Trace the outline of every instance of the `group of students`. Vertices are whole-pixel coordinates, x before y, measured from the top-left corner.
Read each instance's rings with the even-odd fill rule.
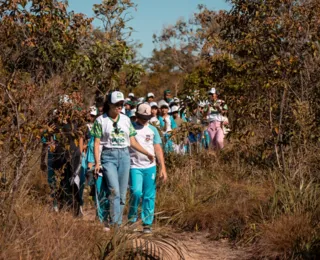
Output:
[[[225,115],[227,108],[224,102],[219,99],[214,88],[209,91],[209,101],[201,102],[191,109],[191,114],[187,113],[185,107],[178,98],[172,98],[169,90],[164,91],[164,99],[156,103],[154,93],[148,93],[146,98],[135,99],[133,92],[125,99],[123,93],[119,91],[114,91],[108,94],[106,98],[98,98],[94,106],[90,107],[86,126],[76,143],[74,133],[77,129],[77,125],[68,120],[60,126],[67,138],[68,150],[65,145],[59,148],[59,143],[54,134],[44,135],[43,142],[48,155],[47,160],[48,181],[51,188],[55,211],[59,211],[59,202],[61,207],[61,197],[68,197],[66,194],[71,194],[65,201],[70,204],[77,201],[77,215],[81,215],[83,211],[83,191],[86,182],[91,188],[91,195],[95,203],[97,216],[107,232],[112,227],[122,226],[122,222],[128,186],[130,191],[128,218],[128,224],[135,223],[138,219],[138,207],[141,202],[141,217],[144,233],[152,233],[151,229],[154,218],[157,174],[164,183],[167,179],[167,175],[163,150],[166,154],[171,152],[184,153],[188,148],[187,143],[204,142],[205,148],[222,149],[224,135],[223,128],[226,124]],[[194,124],[201,124],[205,130],[198,133],[190,133],[187,142],[177,143],[172,141],[172,132],[182,126],[185,121]],[[56,174],[60,171],[63,175],[60,185],[61,192],[57,192],[57,181]]]
[[[211,88],[208,93],[208,97],[206,101],[201,101],[195,102],[189,96],[182,102],[179,98],[175,97],[172,98],[170,90],[164,91],[164,97],[158,103],[154,101],[156,96],[152,93],[148,93],[146,98],[135,98],[134,94],[130,93],[125,101],[122,113],[128,116],[132,122],[136,122],[136,105],[142,103],[148,103],[151,107],[152,117],[149,123],[157,127],[163,137],[164,147],[165,153],[173,152],[181,154],[190,153],[193,146],[198,145],[200,149],[206,149],[221,150],[224,146],[224,141],[226,134],[230,133],[229,122],[227,116],[228,108],[224,100],[219,99],[218,94],[215,88]],[[173,134],[183,128],[185,123],[194,126],[199,126],[197,131],[189,130],[188,137],[179,140],[172,138]]]

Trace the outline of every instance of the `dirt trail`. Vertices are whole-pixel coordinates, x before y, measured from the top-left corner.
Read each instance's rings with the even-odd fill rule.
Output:
[[[177,238],[185,245],[188,251],[185,254],[186,260],[204,260],[208,259],[227,260],[232,259],[243,260],[250,259],[250,256],[245,250],[236,248],[231,248],[227,240],[215,241],[210,241],[206,238],[206,234],[199,232],[197,233],[192,233],[172,234]]]
[[[205,233],[201,232],[185,232],[179,233],[173,231],[170,235],[179,241],[185,246],[186,250],[184,254],[185,256],[185,260],[205,260],[209,259],[224,260],[234,260],[232,259],[241,260],[245,260],[250,259],[250,254],[243,249],[235,248],[231,247],[227,240],[215,241],[210,241]],[[94,209],[86,210],[83,220],[88,221],[95,221],[95,213]],[[155,232],[158,230],[155,226]]]

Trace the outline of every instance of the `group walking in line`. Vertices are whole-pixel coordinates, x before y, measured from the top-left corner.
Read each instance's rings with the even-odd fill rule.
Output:
[[[51,124],[52,131],[43,133],[43,154],[47,153],[46,165],[43,155],[42,167],[48,171],[48,182],[50,187],[54,210],[59,211],[64,205],[72,205],[77,216],[83,215],[83,192],[86,184],[90,186],[91,190],[90,194],[95,204],[97,217],[104,226],[105,231],[124,225],[123,220],[124,208],[128,201],[128,225],[132,224],[141,219],[144,233],[151,233],[155,210],[156,188],[157,177],[165,183],[167,176],[164,154],[176,153],[181,154],[191,153],[195,143],[201,149],[221,150],[224,146],[224,136],[229,130],[226,114],[228,109],[224,101],[219,99],[216,91],[213,87],[208,93],[208,100],[187,106],[186,102],[182,102],[176,97],[172,98],[170,90],[164,91],[163,99],[156,103],[154,93],[148,93],[145,98],[137,98],[131,92],[126,99],[121,91],[110,92],[105,99],[101,97],[96,98],[95,104],[88,110],[85,127],[81,127],[72,118],[65,118],[58,123],[54,115]],[[181,138],[176,137],[179,131],[186,124],[201,126],[197,131],[188,130],[187,137]],[[62,103],[72,103],[68,96],[63,96]],[[141,203],[141,216],[138,216],[138,209]],[[65,135],[61,139],[61,130]],[[128,189],[130,198],[126,198]],[[56,109],[53,114],[59,113]],[[59,172],[61,177],[57,178]]]

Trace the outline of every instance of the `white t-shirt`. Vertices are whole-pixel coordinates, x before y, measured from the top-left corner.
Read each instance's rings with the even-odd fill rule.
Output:
[[[172,131],[171,120],[169,115],[165,116],[167,117],[163,117],[163,122],[164,120],[165,126],[166,126],[165,131],[163,131],[164,134]]]
[[[223,121],[223,117],[221,113],[220,113],[216,107],[217,106],[218,106],[222,109],[221,105],[222,101],[220,100],[218,100],[213,103],[213,106],[210,107],[210,112],[208,116],[209,122],[218,121],[222,122]]]
[[[154,145],[155,144],[161,144],[162,142],[159,134],[157,129],[153,126],[149,124],[145,126],[135,123],[134,126],[136,133],[135,137],[138,143],[146,150],[151,154],[155,156]],[[148,168],[153,167],[157,164],[155,161],[151,163],[147,156],[139,152],[132,148],[130,148],[131,169],[132,168],[144,169]]]
[[[93,136],[100,139],[100,145],[105,148],[125,148],[130,146],[130,137],[135,136],[136,132],[130,120],[126,115],[120,114],[117,121],[113,121],[110,117],[108,117],[105,113],[97,118],[95,122],[91,132]]]

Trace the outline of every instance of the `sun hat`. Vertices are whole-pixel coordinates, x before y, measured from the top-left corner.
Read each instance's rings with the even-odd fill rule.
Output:
[[[160,108],[165,107],[169,108],[169,104],[164,100],[160,100],[162,101],[159,101],[158,105]]]
[[[151,106],[149,104],[145,103],[138,105],[136,113],[136,116],[141,119],[148,120],[150,120],[152,116],[151,111]]]
[[[154,98],[155,97],[153,93],[151,92],[147,94],[147,98],[152,97]]]
[[[129,92],[128,97],[134,97],[135,96],[134,93],[130,93]]]
[[[108,102],[112,104],[115,104],[122,101],[123,103],[124,99],[124,96],[122,92],[118,91],[113,91],[115,92],[111,92],[108,96]]]
[[[216,89],[215,88],[211,88],[208,93],[211,94],[216,94]]]
[[[91,106],[89,110],[90,111],[90,115],[95,116],[97,116],[97,110],[96,106]]]
[[[152,102],[149,104],[152,109],[154,107],[159,108],[157,103],[156,102]]]

